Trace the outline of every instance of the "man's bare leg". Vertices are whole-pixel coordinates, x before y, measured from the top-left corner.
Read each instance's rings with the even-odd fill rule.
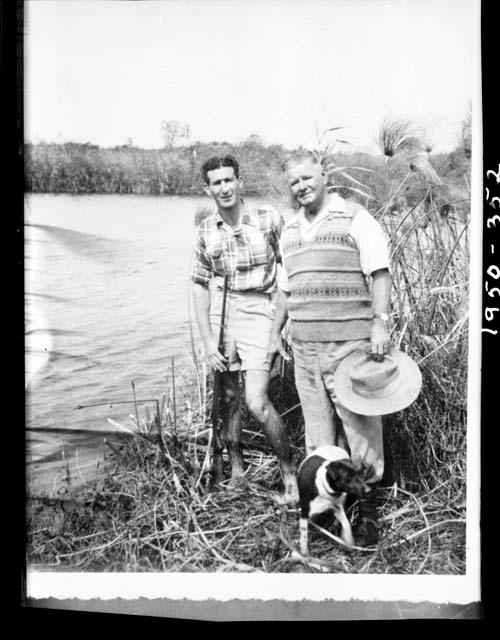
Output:
[[[223,374],[224,406],[224,427],[221,436],[223,443],[227,448],[231,467],[231,473],[230,486],[236,486],[241,483],[244,475],[243,459],[240,446],[241,428],[241,423],[239,407],[240,392],[239,381],[239,371],[234,372],[227,372]]]
[[[249,410],[261,424],[274,453],[278,458],[285,490],[283,498],[284,503],[296,503],[299,499],[295,465],[293,463],[289,443],[285,433],[283,421],[268,398],[267,390],[269,382],[269,371],[251,369],[246,371],[245,388],[245,399]]]

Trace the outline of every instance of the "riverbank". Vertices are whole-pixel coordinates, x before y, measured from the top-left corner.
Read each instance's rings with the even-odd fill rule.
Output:
[[[336,531],[311,529],[310,557],[307,561],[298,554],[298,508],[281,506],[277,499],[281,486],[278,464],[256,424],[244,413],[243,447],[246,464],[246,484],[236,489],[227,488],[215,492],[210,490],[210,427],[207,421],[207,409],[210,405],[211,392],[200,389],[200,405],[181,407],[174,424],[172,413],[168,411],[159,434],[156,422],[151,419],[141,435],[123,434],[108,443],[109,452],[101,478],[74,492],[69,485],[55,497],[33,494],[27,504],[27,555],[30,568],[36,570],[130,572],[208,572],[215,571],[283,573],[304,572],[407,574],[425,573],[463,575],[465,571],[465,478],[456,473],[419,482],[410,479],[411,467],[402,467],[403,458],[393,463],[402,442],[411,449],[415,443],[408,436],[408,425],[414,416],[399,416],[386,424],[387,470],[381,493],[381,541],[376,548],[348,549],[335,537]],[[303,432],[301,415],[291,380],[292,368],[288,367],[271,383],[270,395],[284,418],[296,460],[303,458]],[[226,459],[225,478],[230,477]]]

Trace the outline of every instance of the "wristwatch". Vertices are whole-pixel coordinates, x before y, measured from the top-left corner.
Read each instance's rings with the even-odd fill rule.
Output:
[[[389,322],[389,315],[386,313],[375,313],[373,317],[376,318],[378,318],[382,320],[382,322],[387,323]]]

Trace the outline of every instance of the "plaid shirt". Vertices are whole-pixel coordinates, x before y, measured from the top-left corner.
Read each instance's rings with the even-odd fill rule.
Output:
[[[211,277],[229,275],[228,288],[234,291],[251,291],[272,292],[275,288],[277,265],[281,260],[279,245],[279,239],[284,220],[272,206],[263,205],[255,209],[244,208],[240,227],[233,228],[225,223],[218,212],[206,218],[200,224],[196,230],[193,265],[191,272],[192,282],[207,287]]]

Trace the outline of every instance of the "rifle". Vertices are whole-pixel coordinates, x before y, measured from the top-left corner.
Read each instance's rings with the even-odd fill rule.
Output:
[[[213,459],[212,483],[215,485],[219,484],[223,478],[223,460],[222,456],[223,448],[220,432],[222,424],[221,410],[223,385],[223,373],[215,369],[213,381],[213,394],[211,412],[211,417],[213,437],[212,436]],[[227,274],[224,278],[224,284],[221,315],[221,321],[219,334],[218,347],[219,352],[223,355],[224,343],[224,328],[228,278]]]

